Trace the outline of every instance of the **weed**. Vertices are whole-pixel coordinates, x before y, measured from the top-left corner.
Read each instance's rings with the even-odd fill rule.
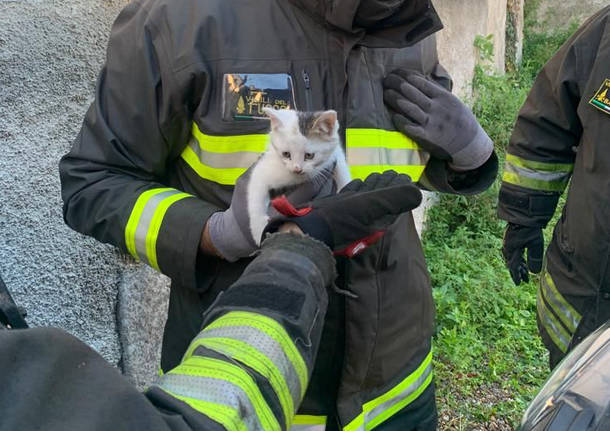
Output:
[[[535,295],[538,279],[534,276],[530,283],[514,286],[506,269],[500,252],[505,223],[496,217],[497,199],[500,183],[499,179],[485,192],[473,197],[442,195],[437,205],[430,209],[423,238],[424,247],[432,281],[437,309],[437,332],[435,337],[436,369],[440,417],[447,413],[459,422],[458,429],[468,429],[492,421],[514,427],[528,404],[548,374],[547,354],[537,334]],[[523,65],[503,76],[494,75],[485,64],[494,48],[490,38],[480,37],[475,43],[483,62],[476,70],[473,86],[475,93],[473,111],[494,142],[501,162],[519,109],[523,103],[539,70],[572,32],[573,28],[568,31],[545,34],[526,33]],[[548,239],[550,228],[544,233]]]

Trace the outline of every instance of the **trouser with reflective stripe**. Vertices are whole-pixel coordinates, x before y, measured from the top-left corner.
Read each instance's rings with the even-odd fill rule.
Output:
[[[537,294],[537,319],[540,335],[549,353],[550,368],[552,369],[583,339],[610,318],[610,300],[605,300],[602,294],[591,295],[584,291],[583,286],[573,281],[570,283],[562,276],[561,267],[554,273],[549,270],[547,262],[545,261]],[[556,251],[550,248],[546,259],[555,257],[548,254]],[[576,293],[583,292],[579,295],[567,294],[566,290]]]

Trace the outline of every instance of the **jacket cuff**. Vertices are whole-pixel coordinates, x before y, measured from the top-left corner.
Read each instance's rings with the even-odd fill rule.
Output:
[[[220,209],[195,197],[177,201],[169,207],[162,221],[156,245],[159,269],[179,285],[189,288],[196,288],[197,259],[202,232],[209,217]]]
[[[492,152],[488,159],[478,168],[462,172],[457,172],[451,169],[446,161],[431,157],[419,182],[423,187],[429,190],[455,194],[470,195],[477,194],[489,188],[496,178],[498,170],[498,161],[496,153]]]
[[[498,207],[498,217],[510,223],[524,226],[544,228],[552,218],[558,202],[560,193],[526,191],[516,186],[503,182],[500,189]]]

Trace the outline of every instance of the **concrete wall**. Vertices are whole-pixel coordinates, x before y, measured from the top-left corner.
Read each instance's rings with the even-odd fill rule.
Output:
[[[120,254],[114,248],[78,234],[68,228],[62,220],[60,190],[57,168],[58,160],[69,148],[78,131],[85,112],[92,99],[96,77],[103,61],[110,25],[127,0],[12,0],[0,0],[0,138],[4,151],[0,159],[0,273],[17,301],[27,308],[32,326],[56,326],[64,328],[96,349],[109,361],[119,367],[141,387],[151,381],[157,368],[161,334],[167,307],[168,279]],[[437,0],[437,4],[446,26],[439,38],[441,59],[453,75],[459,94],[467,95],[476,56],[473,44],[475,35],[494,33],[498,41],[494,64],[500,71],[503,67],[503,42],[506,0]],[[424,213],[421,208],[416,215],[421,228]]]
[[[538,26],[538,30],[548,31],[555,29],[567,29],[574,21],[579,24],[583,22],[597,11],[610,4],[609,0],[540,0],[537,16]],[[533,0],[527,0],[528,2]]]
[[[467,98],[471,96],[472,92],[471,84],[475,66],[478,60],[478,54],[474,44],[476,36],[493,35],[494,51],[492,67],[501,74],[504,70],[506,17],[507,9],[507,0],[434,0],[434,4],[446,27],[438,34],[438,40],[437,44],[441,63],[447,68],[454,80],[454,93]]]

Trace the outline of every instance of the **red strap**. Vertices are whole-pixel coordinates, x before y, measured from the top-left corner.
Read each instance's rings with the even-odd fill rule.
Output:
[[[336,256],[344,256],[348,258],[352,258],[357,255],[376,242],[385,234],[385,231],[378,231],[364,238],[358,240],[352,243],[348,246],[342,250],[335,251],[333,254]]]
[[[293,217],[299,217],[304,216],[308,214],[312,211],[312,207],[307,207],[299,209],[296,209],[288,200],[285,195],[272,199],[272,205],[277,211],[283,215]]]

